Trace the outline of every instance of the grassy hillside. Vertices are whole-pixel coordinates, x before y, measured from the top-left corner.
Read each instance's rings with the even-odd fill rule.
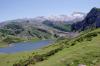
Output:
[[[98,65],[100,62],[100,43],[99,45],[100,41],[99,42],[100,38],[100,29],[97,29],[95,30],[85,34],[83,34],[69,41],[63,40],[63,41],[56,44],[48,47],[44,50],[46,50],[46,52],[44,51],[40,52],[42,51],[38,52],[41,54],[37,54],[34,56],[32,56],[26,60],[24,60],[16,64],[13,65],[16,66],[26,66],[24,65],[29,66],[79,66],[77,65],[81,64],[89,66],[100,66],[100,65]],[[52,49],[49,48],[51,47]]]
[[[31,56],[33,51],[29,51],[31,52],[22,52],[11,54],[0,54],[0,66],[12,66],[14,64],[12,63],[19,62],[21,60],[26,59],[30,56]]]
[[[93,39],[90,41],[85,40],[82,42],[77,42],[76,45],[72,46],[68,48],[65,48],[61,51],[57,53],[53,56],[52,56],[46,60],[42,62],[38,63],[35,65],[32,66],[78,66],[79,64],[83,64],[89,66],[97,66],[97,64],[99,64],[98,66],[100,66],[100,63],[99,65],[100,61],[100,43],[99,45],[100,41],[99,42],[100,38],[100,35],[96,36],[98,37],[91,38]]]

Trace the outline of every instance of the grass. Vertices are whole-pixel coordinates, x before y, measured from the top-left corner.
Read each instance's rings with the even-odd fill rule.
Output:
[[[22,52],[11,54],[0,54],[0,66],[12,66],[13,63],[18,62],[21,60],[27,59],[30,55],[31,56],[33,51],[29,51],[31,52]]]
[[[9,47],[7,46],[9,45],[4,42],[0,42],[0,48],[7,47]]]
[[[57,53],[53,56],[49,57],[48,60],[46,60],[42,62],[40,62],[34,65],[30,65],[33,66],[68,66],[66,65],[73,66],[78,66],[78,64],[84,64],[88,66],[95,66],[95,65],[100,63],[100,35],[98,35],[98,36],[94,38],[90,41],[77,42],[77,44],[71,47],[67,48],[65,48],[61,51]]]

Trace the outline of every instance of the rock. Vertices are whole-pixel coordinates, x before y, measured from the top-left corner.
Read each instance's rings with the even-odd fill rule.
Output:
[[[72,31],[82,31],[86,29],[96,28],[100,27],[100,8],[92,8],[91,10],[87,15],[84,20],[76,23],[72,24]]]

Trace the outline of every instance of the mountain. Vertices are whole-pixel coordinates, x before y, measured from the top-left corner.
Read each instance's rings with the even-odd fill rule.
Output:
[[[4,36],[11,35],[19,37],[33,38],[31,37],[46,38],[55,37],[56,35],[56,37],[62,34],[65,35],[67,35],[63,32],[70,32],[71,30],[71,26],[70,28],[71,24],[72,24],[77,21],[82,21],[85,16],[85,14],[80,12],[74,12],[73,14],[69,16],[65,15],[53,16],[46,17],[44,16],[40,16],[33,18],[28,18],[18,19],[5,21],[0,23],[0,33]]]
[[[100,8],[97,8],[95,7],[91,9],[91,10],[84,19],[85,20],[80,21],[76,23],[72,24],[72,31],[82,31],[87,29],[96,28],[100,27]]]
[[[47,20],[55,22],[64,22],[72,24],[74,22],[81,21],[85,18],[86,14],[81,12],[74,12],[70,15],[63,15],[55,16],[51,16],[47,17]]]
[[[27,21],[35,23],[37,22],[40,23],[46,20],[54,22],[69,22],[69,24],[72,20],[72,22],[81,21],[85,18],[86,14],[81,12],[74,12],[70,15],[64,15],[52,16],[54,15],[50,16],[46,17],[47,16],[40,16],[33,18],[28,18],[18,19],[5,21],[1,22],[2,23],[15,22],[27,22]]]

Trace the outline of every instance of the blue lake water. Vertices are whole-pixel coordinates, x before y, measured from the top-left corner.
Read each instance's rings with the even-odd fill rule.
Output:
[[[38,49],[51,44],[54,42],[51,40],[40,40],[42,41],[34,42],[23,42],[12,44],[11,45],[11,46],[4,48],[0,48],[0,53],[12,53],[24,51],[28,51]]]

